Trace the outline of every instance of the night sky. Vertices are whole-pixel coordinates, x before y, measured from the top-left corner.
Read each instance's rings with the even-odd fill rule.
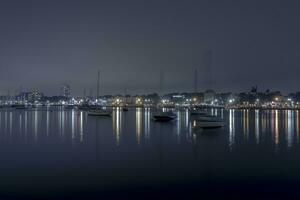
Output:
[[[254,85],[258,85],[258,89],[281,90],[286,93],[300,90],[300,25],[300,5],[299,1],[256,0],[242,1],[215,1],[161,0],[135,1],[125,0],[90,1],[86,0],[78,1],[51,0],[47,1],[13,0],[0,0],[0,94],[6,94],[8,89],[12,92],[19,91],[20,85],[25,90],[39,89],[49,95],[59,94],[61,83],[70,83],[74,95],[82,95],[82,90],[86,88],[87,93],[96,93],[97,70],[101,69],[101,94],[124,94],[125,88],[130,93],[146,93],[159,91],[159,76],[161,69],[164,73],[164,92],[181,91],[193,91],[194,75],[195,67],[199,72],[199,89],[203,90],[208,87],[207,80],[208,75],[203,66],[203,54],[208,51],[212,51],[212,72],[213,88],[218,91],[236,91],[248,90]]]

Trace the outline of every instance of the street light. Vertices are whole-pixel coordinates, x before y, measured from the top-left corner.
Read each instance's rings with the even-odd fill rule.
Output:
[[[233,103],[235,100],[236,99],[229,99],[229,103]]]

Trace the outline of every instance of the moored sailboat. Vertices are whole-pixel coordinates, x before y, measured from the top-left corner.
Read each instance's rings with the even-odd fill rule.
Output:
[[[108,110],[100,109],[91,109],[93,110],[89,110],[88,113],[87,111],[88,115],[93,116],[111,116],[111,114],[112,112]]]
[[[217,117],[213,116],[202,116],[204,117],[199,117],[196,121],[195,119],[195,123],[192,128],[193,128],[193,130],[203,129],[212,128],[220,128],[224,126],[224,124],[223,120]]]
[[[167,122],[173,120],[177,118],[177,115],[174,113],[170,111],[166,112],[164,112],[160,111],[162,112],[158,112],[154,114],[153,114],[152,118],[156,121],[163,122]]]
[[[88,115],[93,116],[111,116],[112,112],[111,111],[106,109],[100,108],[97,105],[93,108],[91,108],[91,106],[87,112]],[[99,89],[100,75],[100,71],[98,70],[97,88],[97,95],[96,99],[100,98],[99,97]]]

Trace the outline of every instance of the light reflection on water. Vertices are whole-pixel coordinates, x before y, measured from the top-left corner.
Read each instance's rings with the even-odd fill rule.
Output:
[[[113,127],[113,133],[115,137],[116,143],[117,147],[118,146],[120,141],[120,137],[122,125],[122,115],[121,110],[120,108],[116,108],[113,113],[112,117]]]
[[[259,144],[260,136],[260,123],[259,110],[255,110],[255,133],[256,143]]]
[[[183,116],[185,119],[185,113],[181,114],[181,113],[179,110],[177,113],[178,118],[177,123],[177,142],[180,143],[180,135],[181,131],[180,133],[181,130],[182,120]]]
[[[150,129],[151,131],[150,126],[151,117],[150,114],[150,108],[145,108],[144,115],[144,120],[145,118],[144,122],[145,138],[147,141],[150,139]]]
[[[142,125],[142,108],[137,108],[136,111],[136,138],[137,144],[140,144],[141,143]]]
[[[279,142],[279,117],[278,110],[274,110],[276,111],[272,111],[272,114],[274,114],[274,118],[272,115],[272,120],[273,118],[275,128],[274,129],[274,141],[276,149],[277,150]]]
[[[88,135],[94,129],[87,126],[93,127],[96,123],[100,132],[105,130],[109,135],[109,131],[116,142],[113,143],[117,146],[127,143],[122,135],[132,135],[135,141],[133,144],[142,145],[151,143],[152,134],[163,134],[169,137],[170,142],[174,141],[174,144],[193,143],[193,139],[197,133],[193,133],[192,126],[198,117],[190,116],[188,110],[175,111],[178,117],[175,121],[165,124],[155,122],[150,118],[153,111],[149,108],[132,108],[129,112],[125,112],[120,108],[113,108],[112,118],[91,117],[84,111],[58,109],[54,110],[47,109],[45,110],[0,110],[0,143],[4,143],[8,141],[16,142],[31,143],[37,143],[44,141],[48,138],[58,141],[69,141],[73,144],[80,144],[89,139]],[[284,149],[292,149],[295,145],[299,144],[300,133],[299,122],[299,111],[287,110],[288,111],[274,110],[236,110],[212,109],[208,112],[224,119],[225,125],[223,128],[213,131],[218,132],[218,136],[222,142],[232,152],[237,146],[246,144],[257,145],[265,145],[272,144],[274,152]],[[203,133],[209,133],[211,130],[204,130]],[[165,133],[158,133],[162,128]],[[105,128],[101,127],[105,123]]]
[[[297,143],[299,143],[299,111],[297,110],[298,111],[294,111],[296,112],[295,121],[295,127],[296,131],[295,129],[297,139]]]
[[[83,140],[83,113],[81,110],[80,115],[80,119],[79,126],[80,134],[79,132],[80,138],[80,142],[84,141]]]
[[[287,112],[286,110],[287,116],[284,118],[286,118],[287,124],[287,129],[286,136],[287,144],[288,148],[292,147],[294,140],[294,112],[293,112],[289,110]]]
[[[230,109],[229,112],[229,148],[231,149],[235,142],[235,111],[234,109]]]

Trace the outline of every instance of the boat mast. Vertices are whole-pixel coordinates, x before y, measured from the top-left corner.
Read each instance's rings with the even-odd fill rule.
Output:
[[[99,89],[100,75],[100,70],[98,70],[97,84],[97,97],[96,97],[98,100],[99,96]]]
[[[194,93],[197,93],[198,91],[198,71],[199,70],[195,69],[194,74]]]
[[[159,88],[160,95],[162,98],[163,94],[163,89],[164,75],[162,68],[160,71],[160,76],[159,85],[160,83]]]
[[[206,82],[207,86],[206,85],[207,89],[213,89],[213,85],[212,70],[212,52],[211,50],[207,50],[206,52],[205,50],[203,57],[203,61],[205,72],[207,74],[205,74],[207,78]]]

